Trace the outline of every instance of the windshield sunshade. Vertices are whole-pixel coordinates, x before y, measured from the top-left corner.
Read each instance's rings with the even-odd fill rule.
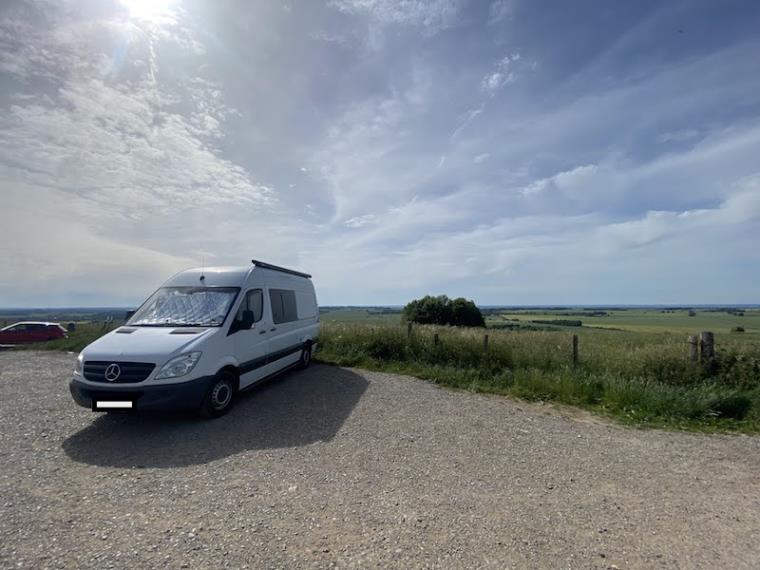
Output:
[[[129,322],[130,326],[221,326],[238,292],[238,288],[204,287],[166,287],[158,290],[150,297]]]

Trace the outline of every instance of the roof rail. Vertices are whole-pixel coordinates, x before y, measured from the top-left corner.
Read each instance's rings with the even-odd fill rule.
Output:
[[[263,268],[295,275],[302,277],[311,278],[311,275],[305,273],[282,267],[263,262],[258,260],[252,259],[254,266]]]

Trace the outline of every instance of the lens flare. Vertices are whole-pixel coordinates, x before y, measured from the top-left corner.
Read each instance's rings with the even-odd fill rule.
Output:
[[[177,0],[120,0],[121,4],[128,10],[130,19],[153,23],[172,22],[176,13],[177,4]]]

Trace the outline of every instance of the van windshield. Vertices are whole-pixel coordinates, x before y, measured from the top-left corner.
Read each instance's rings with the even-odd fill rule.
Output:
[[[205,327],[217,327],[222,325],[239,290],[238,288],[216,287],[164,287],[155,292],[143,305],[129,321],[129,326],[159,326],[172,327],[176,326]]]

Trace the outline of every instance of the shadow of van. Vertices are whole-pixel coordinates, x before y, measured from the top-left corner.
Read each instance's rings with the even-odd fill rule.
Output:
[[[93,465],[115,467],[150,467],[157,468],[178,467],[206,463],[248,450],[296,447],[333,439],[367,388],[367,381],[359,375],[348,370],[324,365],[315,365],[304,371],[291,371],[241,394],[236,406],[222,418],[206,421],[187,415],[104,415],[94,420],[92,424],[66,439],[62,445],[64,452],[75,461]]]

